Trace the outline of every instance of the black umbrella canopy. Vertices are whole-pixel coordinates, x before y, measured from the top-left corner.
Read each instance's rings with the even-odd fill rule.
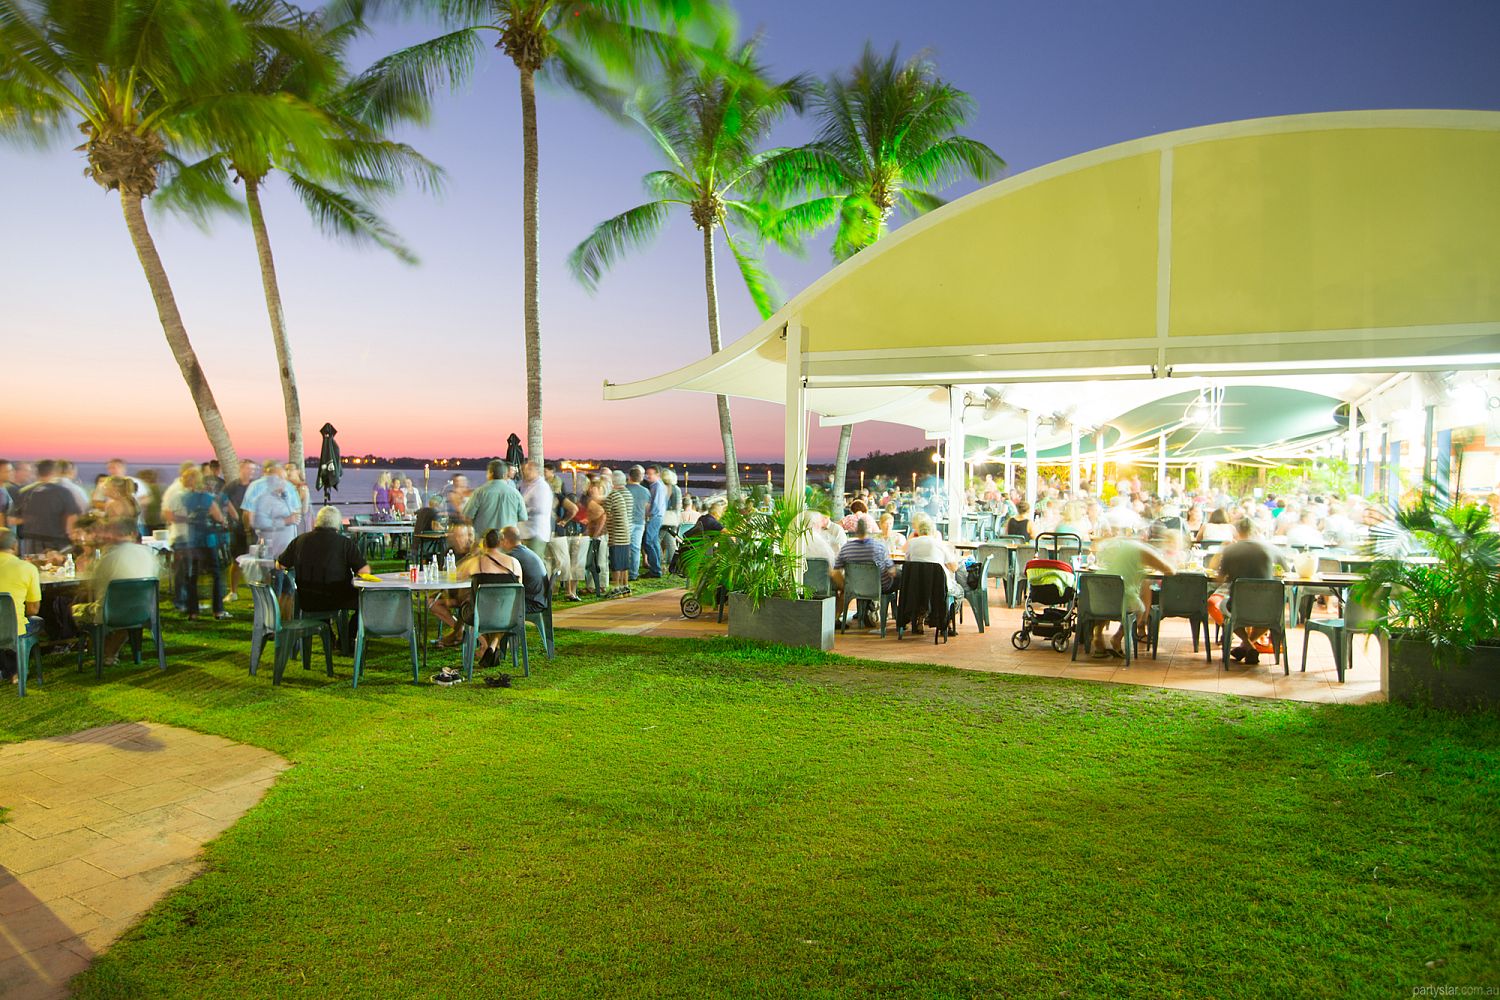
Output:
[[[337,489],[342,475],[342,465],[340,449],[335,439],[336,429],[331,423],[325,423],[320,430],[322,441],[319,460],[319,469],[316,486],[326,492]]]
[[[521,465],[524,461],[524,455],[521,445],[521,440],[517,434],[511,433],[508,438],[507,443],[507,450],[505,456],[505,461],[509,464],[515,466]]]

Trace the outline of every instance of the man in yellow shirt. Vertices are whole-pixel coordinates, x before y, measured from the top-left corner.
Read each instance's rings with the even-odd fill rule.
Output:
[[[16,612],[18,635],[41,635],[43,620],[39,615],[41,596],[39,573],[36,566],[17,557],[18,541],[14,532],[0,528],[0,592],[11,594]],[[16,675],[16,666],[13,655],[8,652],[0,663],[0,673],[12,681]]]

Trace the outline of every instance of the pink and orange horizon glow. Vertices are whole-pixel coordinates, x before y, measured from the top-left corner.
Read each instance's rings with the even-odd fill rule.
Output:
[[[1500,4],[1417,5],[1271,0],[1251,8],[1172,0],[1149,4],[1030,4],[932,0],[916,20],[899,0],[739,0],[744,28],[764,32],[762,53],[776,74],[826,74],[852,64],[871,29],[876,50],[931,51],[944,78],[974,95],[978,110],[965,132],[990,144],[1018,171],[1120,141],[1179,128],[1267,115],[1377,107],[1500,108],[1500,84],[1489,39],[1500,37]],[[478,455],[503,453],[508,434],[526,435],[521,317],[520,150],[514,66],[496,54],[483,60],[472,84],[438,101],[431,126],[399,135],[448,171],[441,198],[407,191],[385,208],[388,220],[422,259],[417,267],[323,238],[275,174],[265,191],[266,210],[292,342],[308,449],[316,453],[320,425],[333,422],[346,454]],[[49,152],[0,147],[5,239],[0,240],[6,387],[0,456],[165,463],[210,453],[120,218],[117,198],[87,180],[71,131]],[[714,400],[706,395],[678,393],[606,404],[601,383],[640,380],[697,360],[707,352],[701,243],[688,218],[672,218],[659,240],[615,267],[591,296],[567,273],[566,255],[597,223],[645,200],[640,177],[661,166],[651,143],[571,96],[544,90],[539,99],[541,178],[540,242],[545,434],[548,456],[716,461],[721,455]],[[263,458],[286,454],[281,396],[251,235],[239,220],[220,218],[208,232],[152,212],[151,225],[191,337],[241,456]],[[733,401],[737,445],[746,464],[780,460],[783,417],[778,405]],[[721,245],[718,285],[726,344],[754,328],[759,318]],[[771,253],[767,263],[790,295],[830,267],[827,234],[802,259]],[[438,32],[437,25],[381,24],[351,56],[355,67]],[[920,446],[919,431],[868,423],[855,430],[854,455]],[[813,135],[813,122],[792,118],[771,137],[775,144],[801,143]],[[810,460],[831,461],[837,432],[813,429]]]

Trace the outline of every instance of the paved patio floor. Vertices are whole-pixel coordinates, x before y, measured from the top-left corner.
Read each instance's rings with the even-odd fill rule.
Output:
[[[289,762],[266,750],[178,728],[143,722],[117,724],[60,737],[0,746],[0,805],[9,810],[0,826],[0,998],[22,1000],[67,996],[67,983],[171,889],[196,875],[201,845],[224,831],[259,800]]]
[[[1302,629],[1288,634],[1291,662],[1289,677],[1264,654],[1256,667],[1233,663],[1225,672],[1217,654],[1210,663],[1201,649],[1194,653],[1187,621],[1172,618],[1163,622],[1159,658],[1152,660],[1148,650],[1127,668],[1121,660],[1091,660],[1081,652],[1076,663],[1036,638],[1028,650],[1015,650],[1010,639],[1020,626],[1021,610],[1006,608],[997,591],[991,590],[991,626],[980,636],[968,606],[958,635],[945,644],[934,645],[930,634],[897,640],[892,626],[885,637],[857,628],[836,637],[834,652],[846,655],[895,662],[938,664],[972,670],[1062,677],[1291,700],[1348,703],[1383,699],[1380,689],[1379,643],[1359,637],[1354,641],[1354,663],[1342,684],[1338,682],[1329,641],[1318,633],[1310,636],[1306,673],[1301,672]],[[726,625],[718,624],[710,607],[696,620],[683,619],[678,608],[682,590],[668,590],[555,611],[556,627],[628,634],[689,637],[726,634]]]

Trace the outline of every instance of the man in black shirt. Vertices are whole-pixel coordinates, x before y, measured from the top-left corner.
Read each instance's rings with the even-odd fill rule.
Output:
[[[21,492],[14,518],[22,523],[23,551],[25,555],[41,554],[48,550],[59,550],[67,546],[73,523],[83,511],[71,490],[57,481],[58,471],[56,463],[50,459],[37,462],[38,480]]]
[[[295,571],[299,606],[303,611],[322,612],[346,610],[358,611],[358,592],[353,585],[354,576],[371,571],[356,542],[339,532],[343,521],[337,507],[325,506],[318,511],[313,530],[294,538],[276,561],[283,567]],[[349,628],[343,644],[347,650],[353,630]]]

